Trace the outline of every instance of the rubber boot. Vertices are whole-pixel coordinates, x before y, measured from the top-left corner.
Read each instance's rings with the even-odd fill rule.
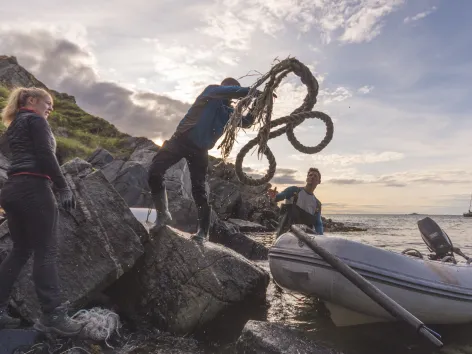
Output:
[[[55,308],[51,313],[43,313],[39,320],[35,323],[34,328],[40,332],[49,333],[53,333],[57,334],[61,336],[69,337],[78,335],[81,331],[85,324],[78,323],[69,317],[67,313],[68,307],[68,303],[65,303]]]
[[[159,230],[163,226],[169,223],[172,219],[171,213],[168,209],[168,201],[167,196],[166,189],[164,186],[161,191],[152,195],[153,202],[155,206],[156,210],[156,215],[157,215],[155,224],[150,228],[150,232],[155,232]]]
[[[0,330],[3,329],[12,329],[17,328],[19,327],[21,323],[20,319],[14,318],[9,315],[7,311],[7,306],[1,306],[0,309]]]
[[[209,229],[210,229],[211,215],[211,208],[209,205],[205,205],[198,209],[198,214],[199,226],[197,232],[191,236],[191,239],[199,243],[202,243],[208,239]]]

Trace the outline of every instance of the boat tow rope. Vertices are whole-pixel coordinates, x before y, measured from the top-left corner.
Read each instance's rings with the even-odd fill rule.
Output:
[[[334,130],[333,122],[329,116],[322,112],[312,110],[317,101],[319,86],[318,82],[307,66],[294,58],[288,58],[274,65],[271,70],[260,78],[250,89],[249,94],[238,102],[224,130],[224,138],[218,148],[221,148],[223,161],[229,156],[235,141],[238,130],[241,126],[243,114],[254,100],[253,108],[251,109],[255,124],[261,125],[257,136],[246,144],[237,155],[235,163],[235,172],[241,182],[247,185],[254,186],[262,185],[270,181],[276,173],[276,161],[274,156],[267,144],[269,140],[285,134],[294,148],[305,154],[315,154],[324,149],[332,139]],[[274,91],[290,72],[296,74],[307,88],[307,94],[301,106],[294,110],[290,115],[271,120],[273,107]],[[302,145],[294,135],[294,128],[309,118],[318,118],[326,124],[326,133],[324,138],[318,145],[311,147]],[[268,158],[269,166],[268,172],[261,178],[255,179],[243,173],[242,162],[248,151],[259,144],[258,153],[259,159],[263,154]],[[268,79],[263,92],[256,89]],[[284,126],[274,131],[269,131],[275,127],[284,124]]]

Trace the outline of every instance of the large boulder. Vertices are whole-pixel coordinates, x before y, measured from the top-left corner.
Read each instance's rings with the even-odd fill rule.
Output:
[[[103,148],[97,148],[87,160],[93,167],[97,168],[101,168],[108,164],[114,160],[114,158],[109,151]]]
[[[129,207],[140,208],[154,208],[148,181],[148,171],[153,159],[159,148],[152,141],[142,138],[130,140],[129,144],[136,148],[127,160],[119,159],[112,160],[103,149],[96,150],[88,160],[95,163],[94,167],[101,169],[109,182],[111,183],[125,201]],[[181,159],[167,170],[164,177],[168,195],[169,205],[169,209],[173,217],[173,221],[169,224],[178,228],[184,231],[195,232],[197,227],[197,209],[192,194],[192,187],[188,165],[185,159]],[[104,164],[101,162],[105,160],[110,162]],[[208,183],[207,186],[207,193],[210,192]]]
[[[148,185],[148,172],[140,163],[133,161],[128,161],[121,166],[121,168],[112,182],[114,187],[130,207],[136,206],[143,207],[153,207],[152,201]]]
[[[82,307],[93,297],[105,289],[133,267],[139,257],[144,254],[143,244],[149,236],[145,228],[133,215],[124,201],[100,171],[93,172],[90,164],[83,160],[75,159],[62,166],[63,171],[77,198],[77,208],[69,213],[61,209],[57,230],[60,241],[58,268],[63,298],[70,301],[73,307]],[[25,319],[32,320],[39,315],[40,311],[32,279],[32,269],[33,259],[31,258],[22,272],[12,294],[13,305]],[[7,221],[0,225],[0,241],[4,247],[11,247]]]
[[[229,222],[221,220],[216,217],[210,230],[210,241],[216,243],[220,244],[233,250],[250,260],[268,260],[268,248],[261,243],[242,233],[240,231],[238,226]]]
[[[125,161],[121,159],[114,159],[114,160],[102,167],[101,170],[109,182],[113,184],[118,176],[119,173],[126,161]]]
[[[87,160],[93,167],[97,168],[101,168],[113,161],[114,157],[113,156],[107,149],[99,148],[97,148]]]
[[[231,234],[223,234],[214,241],[225,246],[233,250],[247,258],[251,260],[268,260],[268,248],[262,244],[242,233],[235,233]]]
[[[308,339],[302,331],[283,324],[255,321],[251,320],[245,326],[236,344],[236,354],[290,354],[294,353],[305,354],[335,354],[340,353],[313,340]]]
[[[259,232],[268,231],[266,227],[260,224],[245,220],[230,218],[229,217],[228,222],[233,224],[237,226],[241,232]]]
[[[227,219],[232,217],[238,214],[238,211],[242,202],[241,194],[238,188],[235,184],[228,181],[213,177],[209,179],[209,183],[211,191],[209,201],[213,208],[222,219]]]
[[[269,279],[268,273],[235,252],[210,242],[200,245],[189,239],[189,235],[167,226],[157,233],[151,233],[149,242],[145,245],[146,253],[133,270],[118,280],[107,292],[112,299],[129,318],[139,323],[151,323],[161,329],[175,333],[192,333],[211,323],[226,310],[233,310],[239,303],[265,303],[265,294]]]
[[[269,182],[258,186],[252,186],[246,185],[240,181],[235,172],[235,168],[233,164],[224,162],[220,159],[210,158],[209,169],[209,182],[211,190],[211,203],[221,219],[235,218],[252,221],[262,224],[272,230],[274,230],[273,219],[277,220],[278,210],[277,205],[268,198],[267,192],[271,186]]]

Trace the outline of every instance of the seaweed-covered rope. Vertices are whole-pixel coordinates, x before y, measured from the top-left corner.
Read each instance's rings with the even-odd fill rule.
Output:
[[[331,118],[325,113],[312,110],[317,101],[319,86],[317,81],[309,69],[302,63],[294,58],[288,58],[273,66],[271,70],[260,78],[251,88],[248,95],[241,99],[236,106],[234,111],[225,127],[224,138],[218,148],[221,148],[223,160],[228,157],[232,149],[238,130],[241,126],[243,114],[254,101],[254,106],[251,110],[254,117],[254,124],[261,124],[257,137],[248,142],[241,150],[236,157],[235,172],[242,183],[253,186],[263,185],[271,180],[275,174],[276,168],[276,160],[267,144],[269,140],[286,133],[288,139],[297,150],[306,154],[314,154],[319,152],[327,146],[333,137],[334,128]],[[290,72],[296,74],[307,88],[307,94],[301,106],[294,110],[290,115],[279,118],[272,121],[273,99],[274,90],[278,87],[280,83]],[[298,141],[294,134],[294,128],[309,118],[316,118],[322,120],[326,126],[326,134],[324,138],[318,145],[311,147],[305,146]],[[269,161],[269,169],[265,176],[259,179],[251,178],[243,172],[242,163],[247,152],[259,144],[258,155],[259,159],[263,153]],[[265,88],[262,92],[255,89],[267,81]],[[286,125],[272,132],[271,129],[282,124]]]

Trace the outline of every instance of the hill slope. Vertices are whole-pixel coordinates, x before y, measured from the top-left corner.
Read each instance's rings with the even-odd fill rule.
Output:
[[[106,149],[115,155],[122,155],[127,156],[132,152],[133,148],[129,143],[131,136],[121,132],[112,124],[104,119],[92,115],[84,111],[77,105],[73,96],[49,89],[18,63],[15,57],[0,56],[0,111],[4,106],[11,89],[18,86],[30,87],[35,86],[47,89],[54,96],[54,110],[49,119],[51,127],[56,137],[58,146],[58,154],[61,158],[61,162],[65,162],[76,156],[86,159],[96,148],[101,147]],[[0,132],[4,133],[5,127],[0,121]]]

